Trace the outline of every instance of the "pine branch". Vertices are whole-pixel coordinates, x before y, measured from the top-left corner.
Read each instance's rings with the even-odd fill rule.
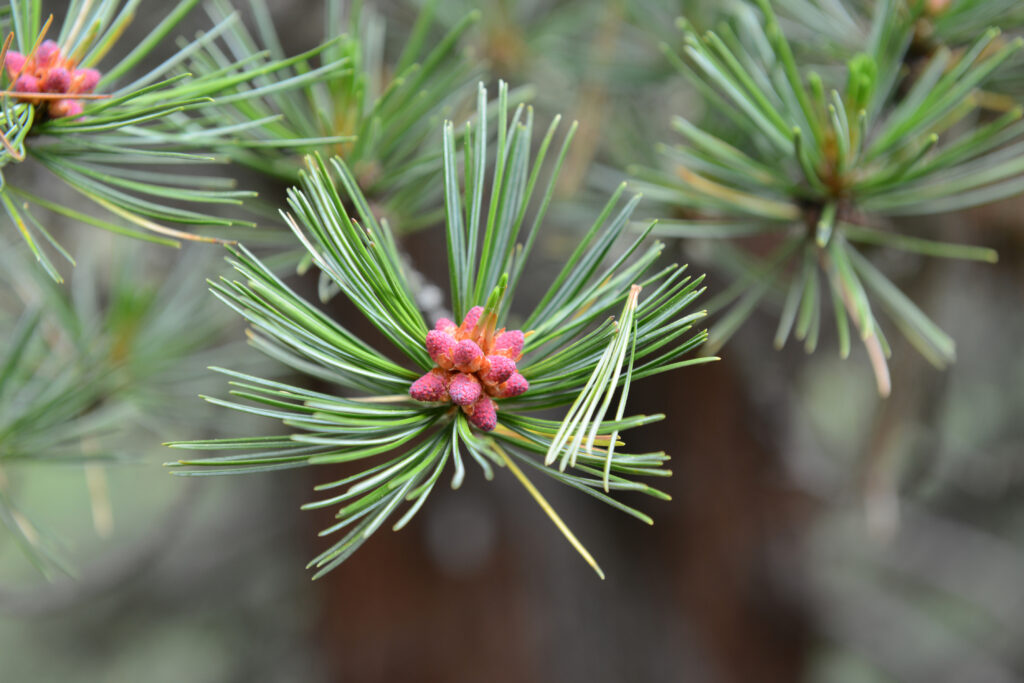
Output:
[[[673,123],[685,141],[663,151],[669,171],[635,169],[636,185],[687,216],[662,222],[659,234],[696,238],[740,239],[755,236],[789,246],[753,268],[735,295],[747,292],[711,330],[711,348],[719,348],[757,306],[764,294],[779,285],[786,296],[775,342],[780,347],[794,334],[810,352],[817,346],[821,307],[832,300],[843,356],[848,336],[846,312],[859,330],[874,365],[880,393],[888,394],[886,347],[871,302],[874,298],[930,361],[941,368],[956,358],[953,341],[855,248],[855,242],[951,258],[996,259],[991,249],[937,242],[896,232],[897,217],[959,210],[1019,194],[1024,188],[1024,167],[1016,150],[1023,138],[1020,106],[982,126],[980,88],[1021,48],[1022,40],[999,41],[997,29],[990,29],[954,61],[947,50],[937,51],[908,90],[901,76],[917,17],[884,2],[876,5],[863,43],[869,50],[848,58],[844,83],[827,84],[822,75],[798,70],[791,48],[768,1],[739,7],[735,21],[699,36],[684,20],[685,60],[670,55],[688,78],[710,93],[717,112],[740,111],[733,139],[726,139],[679,117]],[[840,8],[831,4],[807,12],[806,21],[817,24]],[[816,263],[825,277],[830,297],[820,295]],[[838,25],[860,21],[852,17],[832,17]]]
[[[203,293],[203,279],[197,276],[212,264],[201,256],[181,260],[160,285],[141,276],[145,259],[138,245],[119,245],[113,249],[84,249],[82,266],[74,272],[70,294],[29,261],[22,245],[0,248],[0,290],[9,293],[0,299],[0,520],[43,573],[72,572],[71,564],[50,534],[23,509],[18,483],[40,476],[42,467],[57,465],[86,466],[86,476],[95,479],[101,465],[140,458],[140,445],[187,425],[204,430],[213,428],[208,411],[192,410],[190,400],[209,381],[200,368],[238,353],[221,340],[233,320]]]
[[[383,64],[384,19],[367,9],[345,13],[342,0],[325,2],[325,49],[319,59],[346,64],[329,79],[308,80],[300,86],[246,100],[245,105],[230,113],[230,119],[242,123],[264,116],[270,121],[238,131],[241,139],[218,149],[235,161],[294,184],[301,168],[295,155],[319,152],[343,157],[366,197],[402,231],[436,223],[441,219],[439,186],[434,180],[441,173],[442,159],[433,134],[444,119],[465,103],[481,70],[459,51],[459,42],[479,19],[479,11],[466,14],[430,49],[426,38],[432,26],[436,2],[427,3],[421,10],[412,34],[393,64]],[[285,58],[270,12],[263,0],[248,0],[258,27],[254,36],[238,21],[230,29],[229,56],[237,61],[265,49],[275,61]],[[315,64],[305,58],[289,67],[286,73],[293,77],[317,72]],[[226,0],[216,0],[208,9],[215,23],[231,15]],[[210,59],[194,65],[197,74],[216,69],[219,65]],[[267,77],[261,85],[276,83]]]
[[[664,453],[634,454],[620,450],[619,433],[663,416],[625,416],[625,395],[631,380],[713,358],[679,360],[707,338],[691,331],[703,313],[681,314],[703,290],[674,265],[648,274],[662,248],[658,243],[641,250],[644,236],[624,238],[636,197],[615,213],[623,189],[614,195],[535,311],[525,318],[526,334],[504,328],[526,260],[542,221],[572,129],[545,184],[538,180],[559,123],[552,122],[535,158],[531,159],[533,111],[520,105],[509,119],[507,88],[499,86],[497,150],[488,155],[488,96],[481,85],[475,124],[467,128],[461,161],[455,153],[453,124],[443,127],[448,254],[454,310],[462,325],[443,319],[430,331],[413,301],[392,232],[371,210],[347,164],[337,156],[329,162],[310,156],[299,187],[289,193],[290,211],[282,214],[317,266],[404,358],[400,365],[389,360],[293,292],[244,247],[232,248],[232,261],[241,279],[214,284],[215,294],[251,322],[253,344],[299,372],[351,390],[356,396],[342,397],[223,369],[233,380],[232,400],[207,399],[219,405],[279,420],[292,430],[289,435],[171,443],[172,447],[234,453],[173,463],[190,474],[272,470],[346,462],[359,463],[355,474],[316,487],[326,495],[306,508],[336,507],[338,522],[320,534],[347,533],[311,562],[319,577],[345,560],[404,503],[410,504],[393,528],[399,529],[413,517],[451,460],[456,488],[464,481],[464,455],[475,461],[489,480],[495,468],[509,467],[598,572],[598,567],[513,462],[519,461],[650,523],[649,517],[609,496],[612,490],[639,491],[662,499],[668,496],[634,477],[666,475]],[[531,411],[577,404],[561,424],[531,416]],[[558,470],[544,466],[544,455],[559,454],[567,439],[572,448]],[[531,222],[526,220],[532,196],[541,190],[544,197]],[[612,395],[622,390],[614,420],[606,417]],[[459,183],[462,168],[469,183],[463,192]],[[483,164],[493,157],[490,175]],[[629,370],[622,372],[628,348]]]
[[[58,282],[62,277],[47,252],[52,249],[73,264],[73,259],[48,232],[36,212],[53,212],[120,234],[178,247],[184,240],[217,241],[173,226],[228,226],[248,223],[204,208],[208,205],[237,206],[254,193],[230,189],[220,176],[199,176],[191,166],[220,162],[210,151],[247,143],[245,132],[272,125],[283,115],[261,110],[259,99],[332,78],[346,68],[346,57],[327,59],[313,71],[295,68],[329,49],[329,44],[295,57],[271,57],[262,52],[226,57],[219,42],[228,42],[240,23],[234,13],[221,17],[211,29],[190,41],[181,41],[177,53],[130,81],[125,77],[148,59],[199,0],[180,0],[146,38],[118,60],[111,59],[140,2],[73,3],[62,21],[44,20],[39,0],[10,0],[11,32],[0,60],[5,66],[0,97],[0,166],[5,173],[0,202],[43,268]],[[54,180],[75,192],[104,217],[30,193],[20,182],[20,162],[37,162]],[[285,148],[303,147],[309,141],[295,140],[279,142]],[[187,70],[199,65],[211,67],[195,74]]]

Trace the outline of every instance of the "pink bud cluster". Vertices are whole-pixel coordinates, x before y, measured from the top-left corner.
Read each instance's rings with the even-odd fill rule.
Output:
[[[4,63],[12,83],[11,90],[17,93],[18,100],[34,104],[47,103],[46,113],[52,118],[80,115],[83,109],[81,102],[75,98],[55,99],[32,97],[32,93],[42,93],[75,95],[92,93],[100,78],[100,73],[92,68],[75,69],[75,62],[66,58],[57,44],[51,40],[45,40],[28,56],[15,51],[7,51]]]
[[[494,330],[494,325],[481,324],[482,307],[478,306],[469,311],[461,325],[457,326],[450,320],[442,318],[426,336],[426,350],[437,366],[415,381],[410,388],[410,397],[425,402],[450,402],[461,407],[473,425],[484,431],[492,431],[497,423],[497,406],[494,400],[520,395],[528,389],[529,383],[517,370],[516,363],[522,356],[524,334],[518,330]]]

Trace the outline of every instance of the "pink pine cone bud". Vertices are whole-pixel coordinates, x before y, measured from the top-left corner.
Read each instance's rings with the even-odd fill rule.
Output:
[[[472,332],[483,312],[483,307],[479,306],[475,306],[468,312],[458,330],[460,334],[466,335]]]
[[[13,78],[21,71],[27,58],[21,53],[14,51],[8,51],[5,57],[5,65],[8,71],[9,76]]]
[[[519,373],[515,372],[503,383],[499,387],[499,398],[509,398],[520,395],[527,391],[529,387],[528,381]]]
[[[488,396],[484,395],[472,406],[472,410],[468,418],[471,424],[484,431],[491,431],[496,427],[497,421],[497,406]]]
[[[13,88],[15,92],[30,93],[36,93],[40,92],[40,85],[38,79],[33,76],[25,74],[19,77],[15,82]]]
[[[436,322],[434,330],[436,330],[445,332],[451,335],[455,334],[457,330],[456,324],[452,321],[446,318],[441,318]]]
[[[85,68],[75,70],[73,76],[71,84],[71,91],[77,93],[91,93],[98,83],[101,75],[100,72],[94,69]]]
[[[439,402],[448,400],[447,382],[443,374],[436,371],[432,370],[415,381],[410,388],[410,396],[415,400],[427,402]]]
[[[521,330],[511,330],[503,332],[495,337],[492,349],[492,353],[505,356],[515,361],[521,359],[525,336]]]
[[[514,361],[507,357],[498,355],[491,355],[486,357],[485,370],[481,375],[481,379],[485,382],[492,384],[499,384],[506,381],[517,369]]]
[[[448,392],[453,403],[462,406],[469,406],[476,402],[481,396],[482,390],[479,380],[473,375],[465,373],[459,373],[454,376],[449,383]]]
[[[484,355],[477,343],[471,340],[463,340],[456,344],[452,353],[452,358],[456,368],[463,372],[472,373],[480,369],[483,364],[484,359]]]
[[[49,67],[60,57],[60,48],[53,40],[46,40],[35,50],[35,58],[37,63],[43,67]]]
[[[62,67],[57,67],[50,70],[43,83],[43,88],[46,92],[59,93],[67,93],[71,85],[72,79],[71,73],[66,69]]]
[[[66,99],[51,101],[48,111],[51,118],[58,118],[76,116],[83,112],[83,106],[81,102],[74,100]]]
[[[449,333],[439,330],[432,330],[427,333],[426,340],[426,349],[431,359],[441,367],[445,369],[451,369],[453,365],[452,355],[456,345],[455,339]]]

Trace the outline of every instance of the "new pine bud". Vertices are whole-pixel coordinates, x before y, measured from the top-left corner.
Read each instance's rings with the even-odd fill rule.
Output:
[[[506,381],[517,370],[515,362],[506,356],[494,355],[486,356],[485,370],[481,374],[481,379],[485,382],[491,384],[499,384]]]
[[[20,76],[14,84],[14,89],[16,92],[31,93],[37,93],[41,91],[39,80],[33,76],[25,74],[25,75]]]
[[[519,330],[512,330],[503,332],[495,337],[491,352],[493,354],[506,356],[514,361],[518,361],[522,355],[522,351],[525,339],[523,332]]]
[[[483,307],[479,306],[475,306],[468,312],[458,330],[459,336],[467,336],[473,331],[483,312]]]
[[[437,329],[428,332],[426,338],[426,349],[430,357],[437,365],[446,370],[450,370],[453,366],[453,353],[457,344],[454,338],[448,332]]]
[[[66,93],[70,89],[72,81],[72,75],[68,70],[62,67],[57,67],[50,70],[45,79],[43,84],[43,88],[46,92],[57,93]]]
[[[79,115],[83,112],[83,106],[80,101],[65,99],[51,102],[48,111],[52,119]]]
[[[519,373],[515,372],[503,383],[499,387],[499,398],[509,398],[523,394],[529,387],[528,381]]]
[[[468,416],[470,423],[483,431],[491,431],[497,426],[497,406],[490,397],[483,395],[471,408],[472,412]]]
[[[435,330],[441,331],[453,336],[456,334],[458,328],[454,322],[446,318],[441,318],[436,323]]]
[[[52,40],[46,40],[39,45],[34,54],[35,60],[40,67],[45,68],[52,66],[60,57],[60,47]]]
[[[460,341],[456,344],[452,353],[452,358],[456,368],[461,371],[467,373],[473,373],[479,370],[483,364],[485,356],[477,343],[469,339]]]
[[[482,388],[480,382],[474,375],[466,373],[457,373],[452,378],[448,387],[448,392],[453,403],[462,406],[469,406],[476,402],[480,397],[482,393]]]
[[[443,372],[432,370],[415,381],[410,388],[410,396],[416,400],[426,402],[445,402],[449,400],[447,388],[447,382]]]
[[[15,78],[25,65],[26,57],[20,53],[15,51],[8,51],[5,57],[5,65],[11,78]]]
[[[100,72],[94,69],[86,68],[84,69],[78,69],[74,71],[71,88],[74,93],[91,93],[98,83],[100,79]]]

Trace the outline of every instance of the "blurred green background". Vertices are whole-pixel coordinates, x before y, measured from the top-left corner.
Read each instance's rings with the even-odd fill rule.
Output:
[[[958,362],[940,373],[893,335],[893,396],[879,400],[862,349],[843,362],[826,350],[809,357],[796,347],[770,350],[776,317],[758,312],[722,352],[722,362],[641,381],[629,396],[634,411],[668,413],[669,420],[640,431],[631,445],[672,454],[671,503],[643,503],[657,523],[649,529],[593,501],[539,482],[543,492],[602,564],[609,578],[600,583],[512,481],[471,476],[458,492],[442,487],[404,532],[378,534],[346,564],[314,583],[303,566],[316,552],[324,517],[299,511],[316,482],[307,470],[246,477],[178,479],[161,465],[174,457],[162,441],[244,433],[251,423],[200,401],[196,394],[223,394],[223,379],[203,370],[228,358],[236,369],[274,367],[244,345],[243,327],[233,313],[205,293],[204,281],[222,270],[218,246],[173,251],[61,228],[84,257],[65,290],[105,339],[124,333],[122,313],[155,329],[134,351],[149,370],[160,365],[144,352],[175,361],[132,386],[156,383],[176,399],[164,405],[139,390],[120,393],[100,445],[120,462],[5,464],[3,485],[76,575],[43,577],[9,535],[0,534],[0,682],[466,681],[909,682],[1007,682],[1024,680],[1024,355],[1024,245],[1020,199],[935,219],[946,236],[999,249],[999,264],[935,262],[898,254],[880,263],[958,343]],[[556,263],[575,245],[574,231],[630,163],[651,163],[673,113],[700,118],[701,102],[657,53],[658,40],[677,41],[670,20],[682,12],[699,24],[713,16],[716,4],[640,0],[503,2],[440,2],[439,22],[452,24],[476,6],[483,18],[460,48],[514,86],[531,83],[541,121],[558,112],[581,121],[551,229],[540,246],[544,263]],[[319,2],[271,2],[275,24],[293,53],[320,39]],[[730,283],[700,244],[672,244],[668,252],[707,277],[712,294]],[[399,48],[415,16],[416,5],[395,1],[373,6],[387,19],[388,53]],[[444,281],[430,266],[444,235],[436,226],[404,239],[426,277]],[[4,334],[35,294],[3,297]],[[270,205],[279,202],[283,188],[249,177]],[[154,19],[142,13],[132,30],[143,36]],[[205,25],[199,11],[187,31]],[[297,285],[315,291],[309,276]]]

